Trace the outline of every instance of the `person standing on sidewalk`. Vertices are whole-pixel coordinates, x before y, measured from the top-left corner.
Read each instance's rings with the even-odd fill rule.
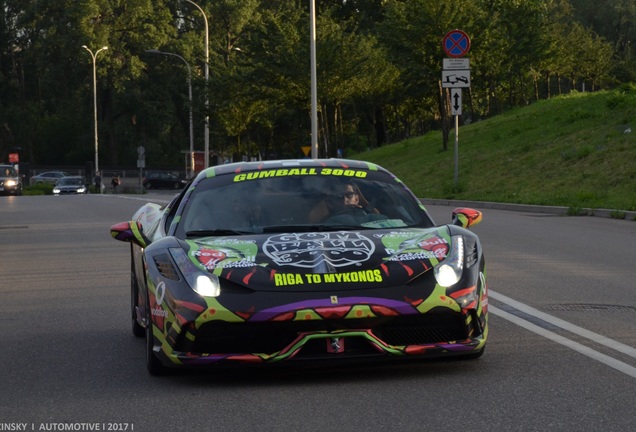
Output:
[[[117,193],[118,191],[118,187],[120,186],[121,182],[119,175],[115,174],[117,175],[114,175],[111,181],[111,182],[113,193]]]
[[[94,183],[96,191],[96,193],[100,193],[101,195],[102,189],[102,179],[99,171],[96,171],[94,179]]]

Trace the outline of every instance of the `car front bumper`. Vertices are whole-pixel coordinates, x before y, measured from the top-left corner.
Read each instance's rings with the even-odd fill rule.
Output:
[[[277,320],[232,322],[203,318],[210,310],[203,313],[197,321],[165,320],[170,314],[153,307],[153,336],[156,354],[165,366],[191,366],[214,365],[222,367],[235,365],[292,363],[296,364],[347,361],[371,361],[460,356],[469,357],[478,356],[485,347],[488,331],[486,310],[479,308],[460,309],[456,304],[448,307],[436,305],[425,313],[419,313],[415,307],[412,314],[395,315],[394,311],[372,306],[383,302],[369,299],[358,304],[348,305],[346,314],[341,310],[316,309],[296,310],[285,319],[279,316]]]

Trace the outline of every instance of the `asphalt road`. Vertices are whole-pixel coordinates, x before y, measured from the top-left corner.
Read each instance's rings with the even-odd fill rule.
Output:
[[[252,372],[180,373],[156,379],[145,372],[143,341],[131,335],[129,319],[129,258],[127,245],[110,239],[109,226],[128,219],[141,204],[140,197],[108,195],[68,197],[0,197],[0,430],[120,430],[153,431],[176,430],[235,431],[386,431],[480,430],[513,431],[636,431],[636,278],[635,253],[636,222],[590,217],[564,217],[487,209],[482,223],[473,230],[480,235],[487,255],[490,296],[490,338],[486,354],[476,361],[439,361],[376,367]],[[451,207],[428,207],[438,223],[450,220]],[[143,198],[166,203],[170,195],[148,195]]]

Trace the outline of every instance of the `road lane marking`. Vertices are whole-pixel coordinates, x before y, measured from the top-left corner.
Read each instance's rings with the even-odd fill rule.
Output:
[[[545,329],[537,325],[490,305],[489,306],[489,312],[501,317],[537,334],[567,347],[600,362],[636,379],[636,368],[590,348]]]
[[[123,195],[111,194],[104,194],[104,196],[111,197],[115,197],[121,199],[125,199],[141,201],[147,203],[151,202],[159,204],[167,204],[171,202],[171,199],[169,200],[157,198],[144,197]]]
[[[612,349],[627,355],[636,359],[636,348],[627,345],[577,326],[573,324],[540,311],[506,296],[489,290],[489,296],[494,299],[506,304],[520,311],[542,320],[548,323],[590,340],[594,342]]]

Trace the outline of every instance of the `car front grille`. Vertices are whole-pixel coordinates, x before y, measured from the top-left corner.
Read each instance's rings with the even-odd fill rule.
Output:
[[[211,354],[238,353],[258,353],[271,354],[283,350],[295,341],[301,333],[324,332],[337,332],[343,330],[368,330],[379,339],[391,346],[419,345],[450,342],[467,339],[469,332],[463,315],[459,313],[430,313],[423,315],[363,319],[280,322],[241,323],[211,322],[204,324],[197,330],[194,343],[182,336],[177,343],[176,351]],[[353,347],[356,352],[378,353],[369,343],[359,337],[347,342],[348,352]],[[317,339],[309,342],[301,349],[299,356],[318,350],[324,353],[324,340]]]

